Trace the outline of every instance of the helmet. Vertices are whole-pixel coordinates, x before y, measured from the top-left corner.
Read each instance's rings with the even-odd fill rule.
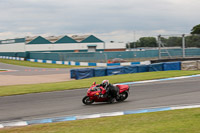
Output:
[[[108,86],[109,82],[109,80],[103,80],[102,83],[103,87]]]

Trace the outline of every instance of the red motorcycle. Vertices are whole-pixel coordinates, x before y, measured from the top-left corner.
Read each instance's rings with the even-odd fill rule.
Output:
[[[98,87],[95,81],[90,88],[89,88],[87,92],[87,96],[85,96],[82,100],[83,103],[87,105],[89,105],[95,102],[109,102],[109,98],[107,97],[102,96],[106,93],[106,91],[103,87],[99,86],[101,87]],[[119,88],[119,97],[117,98],[116,99],[117,102],[120,102],[125,100],[126,99],[127,99],[129,92],[129,86],[127,85],[117,85],[115,86]]]

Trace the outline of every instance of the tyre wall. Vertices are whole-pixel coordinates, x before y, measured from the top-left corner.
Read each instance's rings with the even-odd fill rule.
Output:
[[[144,72],[159,71],[179,70],[181,70],[181,62],[167,62],[165,63],[158,63],[147,65],[134,65],[126,66],[108,67],[96,68],[78,69],[71,69],[71,78],[80,79],[95,77],[104,76],[117,75],[121,74],[138,73]],[[200,64],[200,62],[198,63]],[[200,67],[200,65],[198,66]]]

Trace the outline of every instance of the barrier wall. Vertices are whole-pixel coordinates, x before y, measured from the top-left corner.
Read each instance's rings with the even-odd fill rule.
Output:
[[[82,79],[94,77],[94,69],[88,68],[84,68],[86,69],[76,69],[75,72],[75,78],[78,79]]]
[[[136,73],[147,72],[156,71],[160,71],[177,70],[181,70],[181,62],[166,62],[164,63],[158,63],[147,65],[136,65],[124,66],[112,67],[96,68],[89,68],[92,72],[92,69],[94,73],[93,75],[94,77],[103,76],[117,75],[121,74]],[[72,69],[71,74],[73,74],[73,75],[70,76],[73,77],[77,79],[77,75],[75,77],[74,74],[78,74],[79,74],[79,71],[77,71],[74,73],[74,69]],[[198,61],[199,65],[200,68],[200,61]],[[81,77],[82,77],[82,73],[80,73]],[[183,62],[183,64],[187,64],[185,63]],[[79,70],[81,69],[76,69]],[[86,78],[88,78],[87,76]],[[79,75],[78,76],[79,78]]]
[[[0,52],[0,56],[4,57],[2,56],[7,57],[15,57],[26,58],[27,54],[26,52]]]
[[[112,66],[120,66],[131,65],[142,64],[146,64],[146,65],[150,64],[150,61],[134,62],[117,63],[96,63],[86,62],[82,62],[66,61],[58,61],[48,60],[32,59],[27,59],[27,61],[36,62],[45,63],[60,64],[66,65],[81,66],[97,66],[101,67]]]
[[[71,69],[70,72],[70,77],[71,79],[75,79],[76,77],[76,72],[75,74],[76,70],[77,69]]]
[[[107,74],[107,69],[103,67],[99,68],[94,68],[94,76],[97,77],[102,76],[106,76]]]
[[[124,74],[124,69],[123,71],[124,67],[123,66],[119,66],[117,67],[107,67],[107,76],[114,75]]]
[[[149,70],[149,66],[147,65],[139,65],[138,68],[138,73],[143,72],[148,72]]]
[[[197,66],[197,61],[183,61],[181,64],[181,70],[197,70],[198,69]]]
[[[12,57],[4,56],[0,56],[1,59],[6,59],[15,60],[24,61],[25,59],[24,58],[16,57]]]
[[[59,64],[67,65],[80,66],[97,66],[101,67],[112,66],[122,66],[131,65],[142,64],[146,64],[146,65],[150,64],[150,61],[133,62],[115,63],[96,63],[86,62],[82,62],[66,61],[59,61],[49,60],[33,59],[27,59],[23,58],[23,60],[34,62],[46,63]],[[0,54],[1,58],[7,59],[11,59],[15,60],[15,58],[19,58],[20,57],[16,57],[2,56]],[[21,54],[25,54],[27,53],[23,53]]]
[[[163,63],[163,71],[174,70],[181,70],[181,62],[165,62],[167,63]]]
[[[197,67],[199,71],[200,69],[200,60],[197,61]]]
[[[123,70],[124,74],[133,73],[137,73],[138,71],[138,66],[136,65],[132,65],[130,66],[124,66]]]
[[[154,71],[163,71],[163,63],[156,63],[154,64],[150,64],[149,67],[149,72]]]

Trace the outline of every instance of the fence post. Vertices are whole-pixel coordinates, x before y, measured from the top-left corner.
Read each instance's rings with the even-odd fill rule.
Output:
[[[158,35],[158,40],[159,52],[159,59],[161,59],[161,42],[160,38],[161,40],[161,35]]]
[[[182,52],[183,56],[182,54],[183,58],[185,58],[185,34],[182,34]]]

